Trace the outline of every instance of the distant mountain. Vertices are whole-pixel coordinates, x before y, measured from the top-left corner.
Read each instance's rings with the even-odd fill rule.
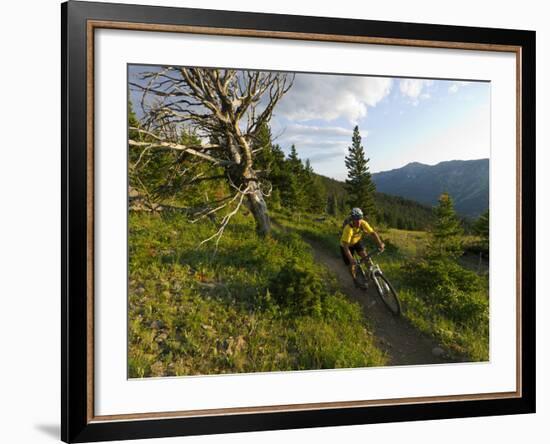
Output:
[[[401,168],[372,174],[373,179],[379,192],[411,199],[426,205],[432,206],[436,204],[441,193],[448,192],[453,199],[456,211],[463,216],[476,218],[488,208],[489,202],[489,159],[479,159],[477,160],[455,160],[442,162],[432,166],[416,162],[410,163]]]

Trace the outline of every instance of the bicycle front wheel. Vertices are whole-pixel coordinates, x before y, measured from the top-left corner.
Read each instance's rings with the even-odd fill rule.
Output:
[[[384,275],[380,273],[374,273],[373,278],[377,291],[380,297],[388,309],[396,316],[400,315],[401,311],[401,306],[396,291]]]

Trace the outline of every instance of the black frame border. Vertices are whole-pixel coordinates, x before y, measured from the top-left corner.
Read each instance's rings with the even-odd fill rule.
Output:
[[[61,163],[62,222],[61,321],[61,439],[66,442],[84,442],[284,429],[516,414],[534,413],[536,404],[535,383],[536,376],[535,271],[535,50],[535,32],[531,31],[317,17],[180,8],[70,1],[61,4],[61,106],[62,110],[61,133],[62,146]],[[521,303],[522,397],[487,400],[455,401],[398,405],[222,415],[180,418],[90,422],[87,416],[87,216],[87,28],[87,20],[97,20],[258,30],[435,41],[521,46],[521,110],[521,208],[522,212]]]

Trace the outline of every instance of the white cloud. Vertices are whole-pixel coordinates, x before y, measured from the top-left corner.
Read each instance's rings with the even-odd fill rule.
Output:
[[[391,92],[392,80],[388,78],[325,75],[297,74],[293,86],[281,101],[276,111],[279,114],[296,121],[304,121],[312,119],[321,119],[327,121],[343,118],[353,123],[366,116],[368,111],[368,107],[374,107]]]
[[[347,147],[351,142],[353,129],[335,126],[318,126],[298,124],[291,124],[282,130],[276,142],[287,148],[294,143],[299,153],[302,158],[315,157],[321,156],[325,157],[340,155],[346,151]],[[362,130],[362,136],[365,137],[367,132]]]
[[[449,86],[448,91],[450,94],[454,94],[458,92],[459,89],[465,86],[469,85],[474,82],[464,81],[455,81]]]
[[[318,136],[341,137],[348,137],[351,141],[351,137],[353,130],[352,128],[348,128],[333,126],[319,126],[299,124],[291,124],[286,127],[285,132],[284,132],[286,136],[294,136],[313,135]]]
[[[401,79],[399,85],[400,91],[414,106],[418,105],[420,99],[426,99],[430,98],[430,94],[423,91],[433,84],[433,80],[411,79]]]
[[[309,158],[315,169],[319,164],[319,162],[330,162],[331,159],[343,159],[351,142],[353,131],[353,127],[332,126],[312,125],[294,123],[282,128],[277,125],[274,126],[273,131],[275,138],[275,142],[282,146],[287,153],[292,144],[295,145],[299,155],[304,160]],[[364,143],[369,131],[365,130],[361,130],[361,135]]]

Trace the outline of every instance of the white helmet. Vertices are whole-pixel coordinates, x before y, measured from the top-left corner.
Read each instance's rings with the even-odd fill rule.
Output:
[[[350,214],[351,218],[356,220],[361,219],[364,217],[362,210],[359,208],[356,207],[352,209]]]

